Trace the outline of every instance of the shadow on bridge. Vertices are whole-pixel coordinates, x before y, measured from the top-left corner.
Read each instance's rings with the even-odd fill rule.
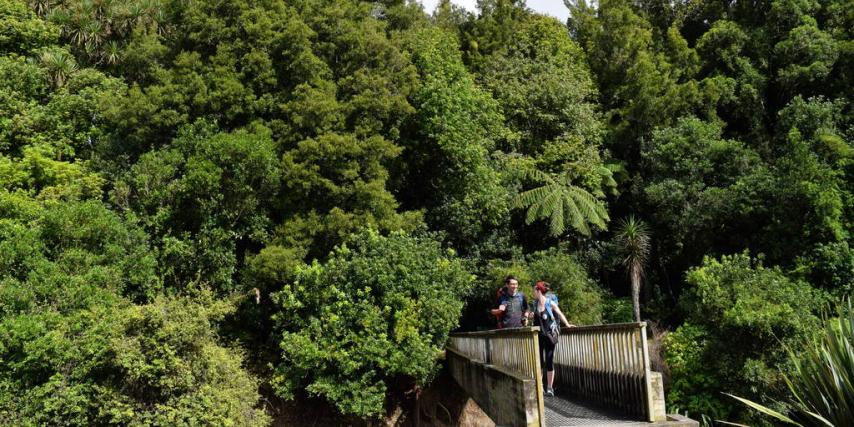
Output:
[[[654,426],[697,426],[697,422],[683,417],[666,414],[661,374],[650,370],[645,323],[620,324],[564,328],[554,358],[556,374],[555,387],[559,392],[558,396],[544,398],[537,335],[540,329],[531,327],[451,334],[446,351],[449,371],[456,381],[497,425],[518,426],[589,426],[593,425]]]

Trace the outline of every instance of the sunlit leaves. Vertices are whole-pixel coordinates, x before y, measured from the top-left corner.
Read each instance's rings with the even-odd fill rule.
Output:
[[[520,193],[513,202],[515,207],[527,208],[526,222],[530,224],[539,219],[548,220],[550,233],[554,236],[559,236],[571,228],[584,235],[591,235],[591,225],[604,230],[609,219],[604,203],[585,190],[573,184],[570,176],[557,176],[534,170],[530,176],[539,182],[543,182],[541,186]]]

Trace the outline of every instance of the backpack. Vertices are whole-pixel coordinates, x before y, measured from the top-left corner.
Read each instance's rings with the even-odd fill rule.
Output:
[[[502,298],[506,292],[506,285],[498,288],[495,299],[494,308],[498,308],[499,305]],[[493,315],[496,317],[497,328],[500,329],[504,328],[504,323],[503,321],[504,313],[498,313]]]
[[[560,327],[551,309],[551,301],[547,299],[545,306],[547,315],[546,319],[542,319],[542,313],[538,314],[540,326],[540,332],[554,345],[558,344],[560,332]]]

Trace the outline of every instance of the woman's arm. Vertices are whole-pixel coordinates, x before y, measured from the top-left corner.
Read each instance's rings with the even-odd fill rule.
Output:
[[[570,327],[574,327],[575,325],[570,324],[565,316],[559,308],[558,305],[553,302],[551,302],[551,304],[552,310],[558,314],[561,320],[565,326]]]

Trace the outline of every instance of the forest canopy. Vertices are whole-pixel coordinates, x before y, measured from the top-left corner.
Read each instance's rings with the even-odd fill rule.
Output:
[[[518,277],[525,293],[535,279],[551,281],[568,318],[578,324],[631,321],[634,295],[642,318],[658,324],[667,370],[667,403],[683,413],[756,424],[764,421],[723,392],[770,404],[785,399],[793,361],[779,345],[796,346],[821,330],[823,312],[854,290],[854,70],[854,6],[847,0],[763,0],[751,2],[567,1],[568,22],[532,12],[522,0],[478,0],[476,14],[443,0],[431,14],[413,0],[222,0],[0,0],[0,425],[270,425],[282,404],[320,404],[351,420],[378,420],[435,378],[448,332],[495,327],[488,310],[506,274]],[[644,274],[641,288],[627,276],[627,223],[648,237],[648,253],[636,259]]]

